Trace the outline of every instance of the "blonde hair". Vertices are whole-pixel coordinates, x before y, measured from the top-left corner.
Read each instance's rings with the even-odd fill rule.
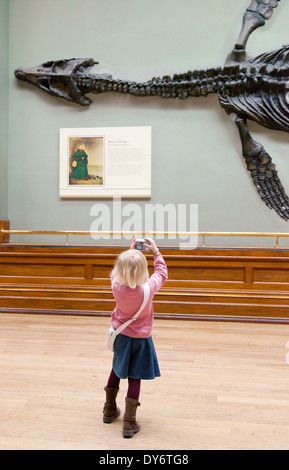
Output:
[[[147,280],[149,276],[147,262],[146,258],[143,253],[135,249],[129,249],[129,250],[122,252],[118,257],[116,261],[115,266],[112,272],[116,275],[120,284],[133,289],[140,285],[144,284]]]

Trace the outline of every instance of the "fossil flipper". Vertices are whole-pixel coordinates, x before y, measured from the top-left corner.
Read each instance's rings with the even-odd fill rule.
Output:
[[[243,157],[245,158],[248,169],[259,194],[261,198],[269,208],[275,210],[277,214],[285,220],[289,220],[289,199],[279,178],[277,172],[270,156],[265,150],[263,146],[252,138],[248,130],[246,122],[243,118],[237,117],[235,122],[239,130],[242,146]]]
[[[273,9],[277,7],[280,0],[252,0],[244,15],[243,20],[243,24],[236,44],[235,48],[240,49],[245,49],[249,36],[258,28],[264,26],[266,21],[271,17],[273,13]]]

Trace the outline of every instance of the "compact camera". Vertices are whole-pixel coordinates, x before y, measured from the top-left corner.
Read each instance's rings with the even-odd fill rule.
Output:
[[[150,244],[147,240],[143,239],[136,239],[135,242],[135,249],[142,251],[149,251],[151,250],[147,247],[143,245],[145,244],[149,245]]]

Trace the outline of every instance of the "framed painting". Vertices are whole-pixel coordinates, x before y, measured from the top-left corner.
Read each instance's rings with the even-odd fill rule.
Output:
[[[59,194],[61,198],[107,198],[112,197],[135,198],[151,198],[151,126],[143,127],[82,128],[60,129],[60,169]]]

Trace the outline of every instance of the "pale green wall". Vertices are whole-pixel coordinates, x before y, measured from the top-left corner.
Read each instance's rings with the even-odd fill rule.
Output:
[[[9,53],[9,0],[0,0],[0,109],[1,113],[0,124],[0,220],[8,220],[8,162],[9,150],[8,127],[8,110],[9,106],[8,97],[8,75]]]
[[[92,220],[90,210],[96,200],[61,200],[58,195],[59,155],[59,129],[63,127],[132,126],[152,125],[153,135],[152,203],[182,203],[199,205],[199,230],[214,231],[250,231],[289,232],[289,226],[263,204],[256,192],[241,155],[241,147],[233,116],[227,116],[219,105],[217,96],[181,101],[173,100],[167,101],[156,98],[141,98],[109,94],[93,97],[93,104],[85,109],[51,97],[33,87],[15,80],[13,74],[16,67],[36,65],[48,60],[76,57],[92,57],[101,63],[101,69],[122,78],[145,80],[153,76],[185,72],[190,69],[222,65],[237,38],[244,12],[250,0],[208,0],[201,2],[190,0],[10,0],[10,41],[9,48],[10,70],[9,82],[10,104],[9,197],[9,217],[12,228],[45,230],[56,229],[89,230]],[[274,49],[288,42],[289,2],[281,2],[271,21],[252,36],[248,44],[250,53],[255,54]],[[289,137],[283,133],[272,132],[252,124],[251,130],[255,139],[261,141],[277,165],[281,179],[289,192]]]

